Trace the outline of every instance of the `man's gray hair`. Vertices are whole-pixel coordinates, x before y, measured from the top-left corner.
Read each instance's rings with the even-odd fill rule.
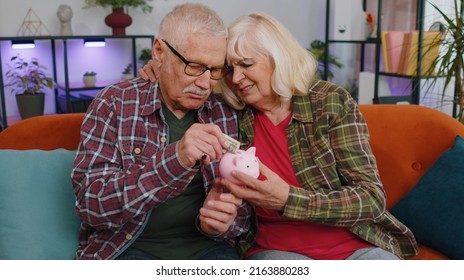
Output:
[[[186,3],[177,6],[162,19],[160,26],[159,37],[167,40],[172,44],[177,45],[183,43],[182,41],[190,34],[201,35],[206,35],[216,37],[227,37],[227,29],[223,21],[215,11],[205,5],[197,3]]]

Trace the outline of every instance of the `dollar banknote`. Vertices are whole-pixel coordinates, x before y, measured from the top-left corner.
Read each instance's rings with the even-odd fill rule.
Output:
[[[229,136],[225,134],[224,133],[224,138],[225,136],[227,143],[228,141],[229,147],[228,146],[227,151],[232,153],[236,153],[239,148],[240,148],[240,142]]]

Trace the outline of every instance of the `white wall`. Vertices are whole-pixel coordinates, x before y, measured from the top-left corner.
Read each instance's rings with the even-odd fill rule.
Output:
[[[324,39],[325,0],[197,0],[189,2],[201,2],[216,10],[224,20],[226,24],[230,24],[235,18],[243,14],[258,10],[269,13],[283,23],[297,38],[303,46],[308,47],[311,41],[317,38]],[[83,9],[84,0],[0,0],[0,36],[16,36],[27,13],[31,7],[52,35],[59,35],[60,27],[56,12],[59,5],[66,4],[72,7],[74,15],[71,22],[74,35],[102,35],[111,34],[111,29],[104,24],[104,17],[109,13],[109,9],[98,7]],[[133,18],[133,24],[126,29],[127,34],[142,35],[156,35],[161,18],[176,5],[190,1],[174,0],[151,0],[150,4],[154,7],[152,14],[143,14],[140,9],[131,9],[129,13]]]
[[[56,15],[58,5],[65,4],[70,5],[74,13],[71,22],[73,35],[111,35],[111,29],[104,23],[104,19],[110,12],[110,8],[95,7],[84,9],[85,0],[0,0],[0,37],[8,37],[17,36],[30,8],[34,11],[33,17],[27,20],[40,20],[44,26],[41,30],[41,35],[60,35],[60,23]],[[316,39],[324,40],[325,28],[325,0],[193,0],[207,5],[217,11],[227,25],[239,16],[254,11],[263,11],[273,16],[283,23],[295,36],[304,47],[309,47],[310,42]],[[145,14],[139,9],[130,9],[129,13],[133,19],[133,23],[126,30],[127,35],[156,35],[162,17],[176,5],[190,1],[182,0],[148,0],[153,7],[153,13]],[[102,54],[98,59],[101,63],[90,65],[84,62],[71,65],[69,74],[71,82],[81,81],[83,71],[94,71],[98,73],[98,80],[103,81],[117,78],[120,72],[130,59],[129,54],[121,54],[117,60],[105,58]],[[48,69],[52,69],[49,47],[38,48],[26,51],[21,55],[27,59],[31,57],[40,57],[41,63]],[[18,116],[16,101],[7,88],[5,94],[6,111],[8,116]],[[9,43],[4,41],[1,55],[3,67],[10,57],[17,54],[16,50],[9,48]],[[46,100],[45,113],[55,113],[54,94],[46,94]],[[149,40],[145,40],[141,46],[137,40],[137,49],[139,50],[143,47],[151,47]],[[116,48],[104,49],[103,55]],[[71,54],[67,57],[72,59],[76,53]],[[107,69],[119,69],[116,73]],[[98,50],[90,50],[95,54]],[[117,63],[121,65],[108,66]],[[91,53],[85,57],[92,57]],[[60,67],[58,71],[60,75]]]

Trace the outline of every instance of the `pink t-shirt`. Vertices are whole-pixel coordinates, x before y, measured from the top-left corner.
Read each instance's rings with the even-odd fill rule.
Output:
[[[344,259],[351,255],[356,250],[372,246],[355,235],[345,228],[323,225],[305,221],[293,220],[281,217],[277,213],[277,211],[263,208],[256,206],[256,211],[258,218],[258,234],[256,240],[252,248],[246,253],[246,257],[264,250],[279,250],[296,252],[314,259],[328,259],[333,260]],[[255,137],[252,145],[256,147],[256,154],[260,161],[276,173],[289,184],[296,187],[300,187],[291,163],[286,133],[286,128],[290,120],[291,114],[276,126],[269,120],[269,118],[260,112],[255,112]]]

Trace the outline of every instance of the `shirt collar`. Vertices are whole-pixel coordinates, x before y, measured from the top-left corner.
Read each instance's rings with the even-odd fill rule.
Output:
[[[298,121],[305,123],[309,123],[313,122],[313,117],[310,99],[309,99],[307,95],[305,96],[293,96],[293,110],[293,114],[292,118]]]
[[[307,95],[299,96],[293,96],[293,119],[305,123],[313,123],[314,121],[313,117],[312,106],[314,99],[319,100],[321,99],[316,96],[319,94],[327,94],[319,88],[324,87],[325,83],[320,80],[316,80],[318,81],[313,82],[309,88]]]

